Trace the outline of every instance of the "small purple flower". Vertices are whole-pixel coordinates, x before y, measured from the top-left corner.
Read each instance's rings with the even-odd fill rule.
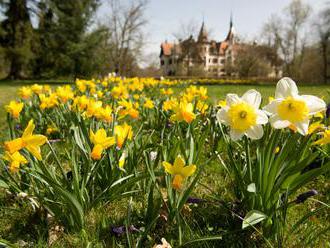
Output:
[[[299,204],[304,202],[309,198],[313,196],[318,194],[318,193],[315,189],[311,189],[313,190],[308,191],[297,196],[296,201],[295,199],[295,203]]]
[[[327,106],[326,111],[326,118],[330,118],[330,102]]]
[[[15,127],[16,130],[21,130],[21,125],[20,124],[16,124]]]
[[[119,236],[125,233],[125,228],[126,230],[125,226],[121,226],[117,227],[113,227],[111,228],[111,232],[117,236]]]
[[[186,203],[190,204],[188,203],[193,204],[198,204],[204,202],[205,200],[199,198],[189,197],[186,202]]]
[[[117,236],[120,236],[126,233],[126,227],[124,226],[118,226],[116,227],[112,227],[111,230],[112,233]],[[128,232],[133,233],[133,232],[137,232],[140,230],[138,229],[132,225],[128,228]]]

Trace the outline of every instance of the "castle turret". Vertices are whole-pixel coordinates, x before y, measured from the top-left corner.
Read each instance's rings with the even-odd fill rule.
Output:
[[[208,34],[204,24],[204,20],[203,22],[198,36],[198,42],[207,42],[208,40]]]
[[[230,43],[234,43],[234,40],[235,30],[234,30],[232,14],[231,13],[230,20],[229,31],[225,40],[225,41]]]

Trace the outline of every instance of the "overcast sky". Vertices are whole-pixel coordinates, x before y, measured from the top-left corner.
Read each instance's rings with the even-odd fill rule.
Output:
[[[159,53],[160,43],[166,40],[170,41],[174,41],[173,33],[178,30],[180,23],[186,23],[193,18],[200,25],[204,17],[205,24],[207,28],[212,30],[212,38],[219,40],[224,40],[229,28],[230,13],[233,12],[233,19],[235,30],[240,36],[251,39],[256,37],[261,30],[263,25],[268,19],[272,13],[280,14],[283,10],[291,1],[289,0],[150,0],[146,13],[148,24],[146,27],[148,41],[145,46],[144,51],[145,54],[154,53]],[[302,0],[306,3],[311,4],[314,15],[324,7],[327,0]],[[103,0],[103,4],[99,10],[99,16],[106,14],[108,9],[107,0]],[[124,2],[130,0],[119,0]]]

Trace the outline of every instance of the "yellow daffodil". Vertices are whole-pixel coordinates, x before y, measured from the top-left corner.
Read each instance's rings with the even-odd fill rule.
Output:
[[[31,97],[32,93],[32,91],[30,87],[24,87],[26,86],[22,87],[19,89],[19,93],[18,93],[21,98],[27,100],[25,99],[29,99]]]
[[[87,107],[86,114],[87,117],[91,117],[95,116],[96,117],[101,109],[102,109],[102,101],[100,101],[90,100],[88,103]]]
[[[319,118],[323,120],[324,118],[324,112],[319,112],[314,115],[315,118]]]
[[[164,88],[160,90],[160,93],[163,95],[172,95],[173,94],[173,90],[171,88],[167,88],[167,89]]]
[[[330,128],[329,130],[325,130],[322,135],[322,138],[318,140],[315,142],[313,143],[316,145],[323,145],[330,144]]]
[[[198,109],[203,116],[207,110],[209,106],[204,102],[202,101],[198,101],[197,104],[196,109],[197,107],[197,111]]]
[[[104,108],[100,108],[98,112],[97,111],[96,116],[97,118],[109,123],[112,121],[112,110],[113,112],[112,108],[108,105]]]
[[[219,100],[217,106],[221,107],[222,108],[226,106],[227,104],[226,105],[226,100]]]
[[[312,134],[313,133],[324,129],[325,128],[324,124],[321,123],[321,121],[317,121],[319,122],[315,122],[310,125],[308,129],[308,134]]]
[[[196,117],[196,116],[193,112],[193,107],[192,103],[188,103],[188,102],[183,100],[176,104],[173,109],[175,113],[171,116],[171,120],[174,121],[184,121],[188,123],[191,123]]]
[[[9,169],[12,173],[14,173],[18,172],[19,169],[21,164],[26,164],[28,162],[24,156],[22,155],[17,151],[12,154],[10,154],[7,150],[5,154],[3,157],[3,159],[9,162],[10,162]]]
[[[174,176],[174,178],[172,184],[173,188],[177,189],[177,190],[181,189],[182,185],[184,179],[192,175],[196,170],[196,165],[191,165],[185,166],[185,162],[183,158],[179,155],[175,160],[173,165],[165,161],[161,164],[164,166],[166,172]]]
[[[259,108],[261,101],[261,97],[260,93],[255,90],[248,90],[241,98],[234,94],[227,94],[226,101],[227,105],[218,111],[217,116],[218,121],[226,125],[230,126],[230,137],[234,140],[240,139],[244,135],[252,139],[260,139],[263,135],[263,130],[262,125],[267,123],[268,121],[267,115],[261,110]]]
[[[114,129],[115,136],[116,138],[117,146],[118,148],[122,148],[123,145],[126,140],[131,140],[133,135],[132,128],[131,126],[126,123],[122,124],[124,125],[116,125]]]
[[[42,158],[40,150],[40,146],[42,146],[47,140],[46,136],[42,135],[33,135],[33,130],[34,132],[35,126],[32,119],[30,120],[27,127],[26,127],[21,138],[13,139],[15,140],[5,142],[5,149],[11,154],[12,154],[24,148],[25,148],[34,156],[39,160],[42,160]]]
[[[278,129],[286,128],[291,125],[295,126],[298,132],[303,135],[307,135],[310,119],[310,117],[320,112],[325,110],[326,106],[325,102],[321,99],[317,97],[310,95],[299,95],[297,85],[292,79],[288,78],[283,78],[277,83],[275,95],[275,99],[270,103],[264,107],[264,109],[270,117],[269,120],[273,128]]]
[[[127,152],[125,151],[124,151],[121,156],[119,160],[119,167],[121,170],[124,166],[127,156]]]
[[[145,108],[150,109],[154,108],[154,104],[152,100],[148,98],[146,98],[145,101],[144,105],[143,105]]]
[[[22,103],[14,101],[10,101],[9,105],[6,105],[5,107],[7,112],[11,114],[13,118],[17,119],[19,117],[20,113],[22,110],[24,106],[24,103]]]
[[[43,91],[43,86],[41,85],[35,84],[31,86],[31,90],[36,94],[41,94]]]
[[[69,100],[74,98],[74,94],[71,87],[69,85],[65,85],[67,86],[59,87],[56,89],[56,93],[59,99],[64,103],[65,103]]]
[[[119,113],[121,116],[122,117],[126,117],[124,116],[128,115],[134,119],[137,119],[139,116],[139,111],[137,110],[138,106],[138,103],[133,104],[131,101],[127,101],[124,99],[118,102],[120,110]]]
[[[102,128],[103,129],[99,129],[95,134],[91,129],[90,132],[90,139],[94,146],[91,153],[91,157],[95,160],[97,160],[101,159],[101,157],[103,150],[108,148],[114,145],[115,143],[115,138],[113,137],[107,137],[107,135],[106,131]]]
[[[57,95],[56,94],[52,94],[48,96],[45,95],[45,94],[41,94],[39,95],[40,103],[40,109],[45,110],[43,109],[52,108],[58,105]]]
[[[46,130],[46,134],[49,135],[53,133],[58,132],[58,129],[57,128],[52,126],[48,126]]]
[[[77,79],[76,81],[76,85],[80,92],[84,93],[86,90],[87,89],[86,82],[85,80],[81,80]]]
[[[172,98],[170,99],[169,99],[163,102],[162,107],[162,108],[164,111],[173,110],[174,106],[175,107],[177,100],[173,98]]]

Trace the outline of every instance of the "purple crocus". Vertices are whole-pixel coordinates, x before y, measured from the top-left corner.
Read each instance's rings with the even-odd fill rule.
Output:
[[[304,203],[307,199],[318,194],[318,193],[315,189],[311,189],[313,190],[308,191],[297,196],[297,199],[296,197],[295,203],[300,204],[300,203]]]
[[[112,233],[117,236],[120,236],[126,233],[126,227],[124,226],[118,226],[116,227],[112,227],[111,230]],[[140,230],[138,229],[133,225],[132,225],[128,227],[128,232],[130,233],[137,232]]]

